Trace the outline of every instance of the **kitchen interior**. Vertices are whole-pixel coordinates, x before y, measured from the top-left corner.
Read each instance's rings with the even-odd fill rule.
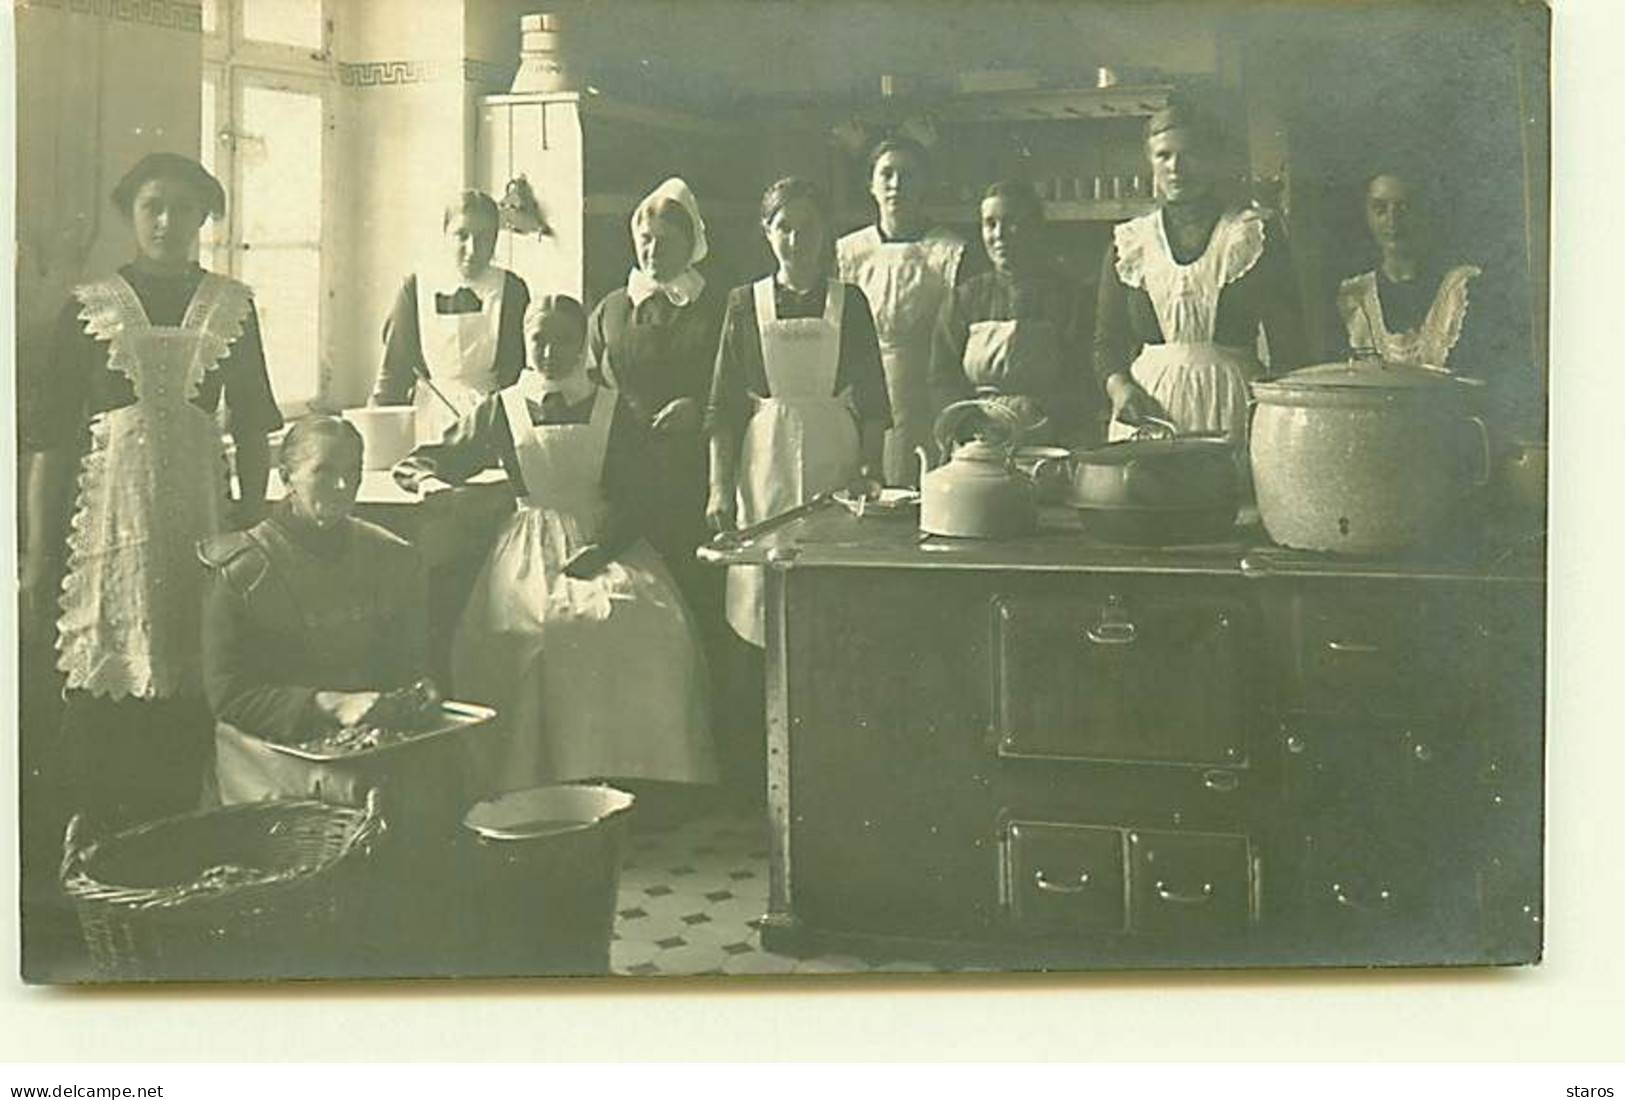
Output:
[[[33,980],[578,974],[668,976],[1212,966],[1528,964],[1541,956],[1545,618],[1546,48],[1544,14],[1519,5],[1152,3],[899,4],[488,0],[217,0],[136,6],[27,0],[18,7],[18,363],[49,354],[53,319],[74,287],[127,261],[131,239],[105,198],[128,165],[155,149],[193,156],[226,186],[229,214],[204,225],[199,262],[253,286],[271,386],[284,419],[348,411],[368,444],[355,513],[412,543],[428,570],[429,663],[457,699],[450,653],[462,608],[514,494],[498,465],[432,497],[391,473],[411,444],[365,412],[382,356],[379,333],[406,272],[443,245],[447,196],[478,189],[503,211],[493,259],[541,295],[567,295],[591,310],[639,266],[628,220],[662,179],[685,180],[704,214],[706,283],[740,288],[774,270],[758,199],[773,180],[798,175],[823,189],[835,236],[875,221],[866,156],[883,135],[912,134],[931,150],[928,221],[959,234],[968,270],[987,270],[979,210],[989,182],[1021,179],[1040,199],[1046,259],[1074,286],[1089,329],[1115,226],[1158,210],[1146,126],[1174,102],[1193,101],[1222,122],[1234,160],[1225,185],[1287,240],[1310,369],[1255,381],[1239,478],[1234,441],[1200,433],[1106,441],[1111,405],[1085,362],[1091,427],[1063,448],[991,426],[957,438],[944,417],[940,453],[870,497],[830,491],[705,542],[696,556],[713,575],[748,566],[764,580],[759,804],[721,798],[652,827],[623,793],[598,791],[596,826],[568,844],[420,806],[444,800],[445,755],[380,754],[347,778],[355,858],[282,912],[215,962],[169,954],[141,939],[158,920],[92,874],[96,845],[64,837],[24,767],[25,970]],[[1338,284],[1380,262],[1365,215],[1371,177],[1400,164],[1426,177],[1436,252],[1483,269],[1486,362],[1411,367],[1350,354]],[[23,648],[23,754],[45,753],[60,693],[49,650]],[[449,890],[483,912],[408,929],[409,913]],[[583,957],[540,942],[553,919],[608,935]],[[288,938],[319,911],[325,940]],[[483,878],[436,885],[436,867]],[[238,931],[186,932],[229,947]]]

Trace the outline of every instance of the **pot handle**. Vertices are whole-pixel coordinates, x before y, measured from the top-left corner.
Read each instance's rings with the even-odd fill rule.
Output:
[[[1474,488],[1483,488],[1489,484],[1493,474],[1493,454],[1489,429],[1485,419],[1475,415],[1471,415],[1466,418],[1477,429],[1480,445],[1481,472],[1474,478]]]

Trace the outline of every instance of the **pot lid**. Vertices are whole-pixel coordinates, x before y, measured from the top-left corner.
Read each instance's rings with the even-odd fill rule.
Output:
[[[1436,368],[1412,365],[1377,359],[1358,359],[1306,367],[1279,377],[1253,383],[1254,389],[1269,392],[1294,391],[1322,392],[1339,390],[1440,391],[1457,387],[1477,387],[1483,383]]]
[[[1110,465],[1175,456],[1209,455],[1229,457],[1235,453],[1235,444],[1226,436],[1219,434],[1195,434],[1166,438],[1153,438],[1125,440],[1078,452],[1074,455],[1079,461],[1097,465]]]

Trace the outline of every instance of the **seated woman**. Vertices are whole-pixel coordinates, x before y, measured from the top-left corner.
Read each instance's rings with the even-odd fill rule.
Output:
[[[279,468],[288,493],[264,521],[247,530],[210,537],[199,544],[199,556],[212,573],[204,604],[204,686],[216,720],[216,781],[221,802],[230,804],[270,797],[312,794],[319,775],[264,743],[301,743],[365,720],[383,692],[413,684],[424,674],[426,633],[423,575],[416,550],[395,535],[351,515],[362,469],[363,445],[356,428],[340,418],[321,416],[295,421],[283,443]],[[323,790],[323,795],[346,801],[364,792]]]
[[[563,296],[538,299],[524,317],[529,366],[516,384],[486,398],[438,443],[421,446],[395,468],[396,481],[411,490],[432,494],[500,459],[519,501],[488,556],[453,640],[453,685],[457,697],[494,706],[500,712],[501,736],[486,742],[474,781],[484,795],[546,783],[595,778],[711,783],[716,774],[705,696],[705,670],[693,623],[663,563],[644,538],[643,521],[652,509],[648,430],[614,390],[595,381],[585,364],[586,315],[578,302]]]
[[[973,397],[988,398],[1010,406],[1026,424],[1028,443],[1084,443],[1086,403],[1092,387],[1080,294],[1055,268],[1053,258],[1043,254],[1044,220],[1043,204],[1029,183],[1003,180],[988,187],[980,203],[981,238],[993,269],[957,286],[939,322],[931,362],[935,406]]]

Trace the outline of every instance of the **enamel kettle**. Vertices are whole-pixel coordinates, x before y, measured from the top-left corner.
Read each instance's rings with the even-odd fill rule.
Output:
[[[919,530],[928,535],[989,539],[1015,537],[1036,531],[1037,513],[1033,484],[1014,467],[1013,454],[1022,430],[1018,417],[1000,403],[969,399],[947,406],[938,417],[933,432],[941,454],[949,457],[943,465],[931,470],[923,448],[918,449],[922,470]]]

